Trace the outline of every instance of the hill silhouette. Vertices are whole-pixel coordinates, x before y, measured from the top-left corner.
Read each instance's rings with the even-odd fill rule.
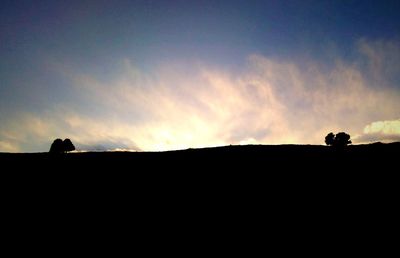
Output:
[[[328,237],[344,239],[353,245],[354,235],[363,240],[376,233],[381,236],[380,228],[391,228],[395,215],[397,184],[399,143],[383,144],[378,143],[365,145],[352,145],[342,149],[326,146],[304,145],[257,145],[233,146],[161,152],[103,152],[69,153],[65,155],[52,155],[48,153],[1,153],[3,191],[9,204],[7,210],[11,210],[18,221],[25,221],[27,217],[39,221],[53,219],[54,224],[64,224],[68,227],[88,227],[86,223],[91,222],[90,230],[97,233],[105,222],[121,229],[135,225],[131,232],[139,230],[145,234],[159,230],[167,233],[189,228],[194,232],[206,234],[221,229],[227,236],[233,232],[243,232],[245,228],[251,228],[250,235],[255,236],[254,231],[261,230],[279,238],[289,233],[296,235],[296,241],[303,239],[304,232],[315,232],[315,235]],[[27,210],[40,212],[27,215]],[[349,230],[356,233],[346,234]],[[52,215],[43,217],[43,213]]]
[[[340,210],[351,210],[358,205],[370,206],[371,202],[380,207],[390,207],[397,188],[398,166],[398,155],[400,151],[400,143],[353,145],[342,148],[318,145],[256,145],[232,146],[160,152],[103,152],[69,153],[65,155],[52,155],[48,153],[0,153],[0,163],[4,169],[1,176],[12,178],[5,181],[13,194],[24,193],[22,199],[39,192],[45,198],[55,198],[51,203],[72,199],[83,207],[89,202],[97,202],[100,207],[105,199],[122,207],[131,205],[132,199],[146,207],[153,204],[170,206],[175,202],[182,206],[175,209],[184,209],[188,204],[201,202],[205,205],[218,207],[230,203],[233,207],[238,202],[245,206],[270,207],[267,209],[287,209],[292,206],[302,210],[304,205],[316,205],[308,208],[318,210],[322,206],[340,206]]]
[[[36,168],[40,171],[48,170],[54,172],[66,170],[71,172],[82,171],[109,171],[125,171],[133,174],[145,171],[163,171],[169,174],[174,171],[178,172],[196,173],[200,172],[207,173],[216,172],[225,173],[237,173],[238,168],[242,173],[257,171],[268,174],[274,171],[288,169],[295,171],[313,171],[317,172],[330,171],[342,172],[349,170],[371,169],[376,168],[380,170],[397,166],[396,159],[400,150],[400,142],[387,144],[379,143],[360,145],[352,145],[342,149],[333,148],[329,146],[315,145],[240,145],[158,152],[91,152],[73,153],[57,156],[49,155],[49,153],[0,153],[0,160],[2,164],[8,163],[15,168],[27,166],[32,171]]]
[[[292,205],[305,205],[304,201],[313,203],[315,209],[320,205],[334,202],[342,208],[351,209],[355,205],[362,203],[367,207],[371,201],[379,201],[379,205],[391,201],[397,188],[399,143],[382,144],[352,145],[342,148],[318,145],[254,145],[232,146],[160,152],[100,152],[70,153],[63,155],[52,155],[48,153],[0,153],[0,164],[5,168],[1,174],[14,194],[20,192],[25,193],[22,198],[38,192],[46,198],[57,198],[50,202],[73,198],[75,202],[85,206],[87,201],[82,196],[101,202],[107,199],[124,206],[131,202],[131,198],[141,202],[145,206],[162,201],[163,206],[178,199],[180,204],[195,202],[206,199],[209,205],[218,206],[222,203],[231,202],[231,206],[237,201],[259,205],[266,205],[266,201],[275,203],[272,207],[280,207],[286,203]]]

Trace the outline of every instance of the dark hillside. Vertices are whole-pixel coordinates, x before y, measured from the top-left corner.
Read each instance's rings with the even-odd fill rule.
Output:
[[[257,174],[276,174],[280,171],[293,174],[306,174],[310,172],[326,173],[330,171],[337,173],[374,172],[374,173],[396,171],[400,149],[400,143],[394,143],[388,144],[376,143],[367,145],[354,145],[341,148],[313,145],[260,145],[230,146],[161,152],[102,152],[70,153],[61,155],[45,153],[20,153],[14,154],[4,153],[0,154],[0,161],[3,165],[7,165],[7,170],[14,171],[28,172],[38,174],[45,172],[62,173],[81,173],[81,175],[104,172],[110,175],[117,174],[131,175],[151,173],[172,175],[177,172],[189,174],[211,174],[215,176],[222,173]]]
[[[400,151],[400,143],[387,144],[355,145],[340,150],[324,146],[281,145],[277,146],[252,145],[244,146],[232,146],[164,152],[124,152],[72,153],[53,157],[47,153],[21,154],[0,154],[3,198],[9,220],[18,221],[17,225],[61,225],[63,232],[76,231],[87,227],[92,233],[110,229],[103,228],[104,224],[120,230],[138,231],[145,236],[155,232],[174,232],[178,229],[186,233],[207,235],[220,229],[226,235],[260,231],[278,238],[287,237],[288,232],[298,240],[304,238],[304,234],[313,234],[322,245],[328,237],[354,244],[354,236],[361,241],[370,239],[371,234],[383,235],[382,229],[391,229],[395,220],[398,191],[398,159]]]

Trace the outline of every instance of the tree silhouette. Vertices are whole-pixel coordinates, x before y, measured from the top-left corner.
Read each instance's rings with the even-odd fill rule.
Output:
[[[347,146],[347,145],[353,143],[350,140],[350,135],[344,132],[338,132],[340,133],[336,134],[335,141],[336,146],[340,147]]]
[[[64,152],[67,152],[75,150],[75,146],[72,144],[71,140],[67,138],[67,140],[66,138],[63,142],[63,148]]]
[[[75,150],[75,146],[72,143],[70,139],[65,139],[64,141],[58,138],[54,140],[50,148],[49,152],[53,154],[59,154]]]
[[[352,143],[350,139],[350,135],[344,132],[340,132],[336,134],[336,135],[331,132],[325,138],[325,142],[327,145],[331,145],[335,147],[342,147],[347,146],[347,145]]]
[[[63,153],[63,141],[60,139],[58,138],[54,140],[50,148],[49,152],[55,154]]]
[[[332,132],[328,134],[325,138],[325,143],[328,145],[333,145],[335,140],[335,136]]]

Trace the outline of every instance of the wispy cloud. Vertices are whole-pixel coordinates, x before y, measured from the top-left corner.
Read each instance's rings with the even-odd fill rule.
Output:
[[[387,59],[383,57],[398,54],[400,48],[397,42],[379,43],[363,40],[357,45],[360,52],[358,60],[346,61],[337,57],[333,65],[322,66],[316,61],[299,62],[273,59],[259,55],[250,55],[245,69],[235,72],[206,64],[187,63],[163,64],[151,71],[141,71],[127,59],[119,75],[105,81],[88,74],[73,74],[74,89],[83,102],[67,103],[42,114],[20,116],[13,122],[21,127],[2,127],[0,136],[4,146],[10,144],[24,148],[20,140],[46,143],[56,137],[71,138],[75,144],[85,148],[96,146],[116,147],[139,150],[163,150],[231,144],[258,143],[268,144],[299,143],[322,144],[326,134],[331,131],[345,131],[366,140],[365,126],[374,127],[375,121],[396,121],[400,116],[400,91],[392,67],[400,67],[399,59]],[[386,134],[373,132],[382,139]],[[391,62],[388,67],[386,60]]]
[[[19,152],[19,150],[17,146],[11,142],[5,141],[0,141],[0,152]]]

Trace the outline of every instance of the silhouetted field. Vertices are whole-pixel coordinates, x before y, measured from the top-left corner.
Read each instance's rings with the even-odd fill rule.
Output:
[[[230,146],[160,152],[97,152],[69,153],[60,155],[45,153],[0,153],[0,162],[11,166],[9,169],[26,168],[31,172],[36,174],[45,171],[60,173],[90,172],[125,173],[135,174],[148,172],[157,173],[173,174],[173,172],[185,172],[189,174],[201,173],[205,174],[212,173],[216,175],[220,173],[233,173],[250,174],[254,173],[275,174],[283,170],[290,173],[325,172],[332,171],[337,173],[376,169],[380,171],[384,169],[395,171],[400,151],[400,143],[394,143],[388,144],[376,143],[365,145],[353,145],[343,148],[315,145],[258,145]]]
[[[217,196],[226,200],[212,200],[217,203],[231,200],[252,202],[262,197],[272,201],[285,199],[287,203],[299,199],[310,200],[320,198],[324,202],[340,197],[348,204],[356,205],[368,199],[368,201],[377,200],[377,196],[387,196],[378,201],[388,200],[388,196],[396,196],[400,143],[383,144],[377,143],[366,145],[353,145],[340,149],[327,146],[305,145],[259,145],[231,146],[161,152],[101,152],[71,153],[60,155],[52,155],[48,153],[14,154],[1,153],[2,177],[11,177],[10,183],[19,189],[29,189],[35,192],[46,189],[44,194],[55,192],[64,195],[82,193],[96,194],[97,199],[100,193],[120,196],[116,199],[134,195],[140,196],[144,199],[189,198],[193,201],[203,196]],[[356,201],[357,196],[363,196]]]
[[[298,241],[304,238],[304,234],[314,234],[318,245],[324,246],[329,236],[354,245],[354,237],[367,241],[373,235],[384,235],[382,229],[391,227],[396,216],[400,143],[386,144],[353,145],[343,149],[321,146],[288,145],[268,146],[263,145],[231,146],[163,152],[105,152],[71,153],[64,155],[51,155],[47,153],[19,154],[0,154],[3,198],[10,220],[16,220],[24,225],[62,225],[65,232],[86,228],[92,232],[107,230],[103,225],[107,223],[118,229],[130,228],[130,232],[140,231],[144,237],[156,232],[166,239],[170,239],[169,232],[179,230],[184,234],[208,234],[220,231],[233,236],[239,232],[248,232],[252,235],[259,230],[278,239],[287,237],[288,233]],[[386,243],[394,240],[385,239]]]

